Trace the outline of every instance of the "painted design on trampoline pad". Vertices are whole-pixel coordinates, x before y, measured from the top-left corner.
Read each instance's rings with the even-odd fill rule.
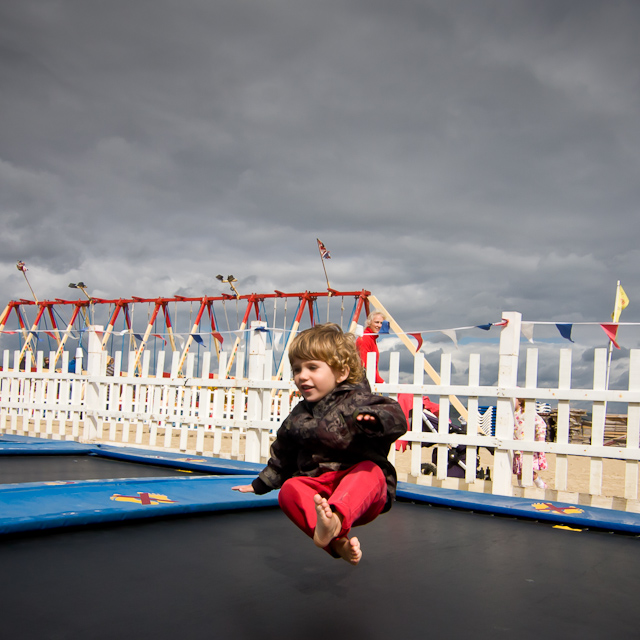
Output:
[[[585,511],[575,506],[561,507],[557,506],[550,502],[544,503],[534,503],[530,505],[538,511],[554,513],[565,515],[580,514]]]
[[[176,501],[169,499],[166,495],[153,493],[141,492],[137,492],[137,495],[131,495],[131,496],[119,494],[114,494],[110,499],[114,501],[123,502],[129,502],[144,505],[175,504]]]

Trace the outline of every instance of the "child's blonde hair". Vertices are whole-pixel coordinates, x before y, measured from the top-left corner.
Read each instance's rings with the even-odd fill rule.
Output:
[[[345,382],[356,383],[362,380],[365,374],[355,343],[355,335],[348,333],[344,333],[338,324],[331,323],[317,325],[298,334],[291,343],[289,350],[289,359],[292,364],[294,359],[305,360],[320,360],[327,363],[335,372],[342,372],[345,367],[349,367],[349,374]]]

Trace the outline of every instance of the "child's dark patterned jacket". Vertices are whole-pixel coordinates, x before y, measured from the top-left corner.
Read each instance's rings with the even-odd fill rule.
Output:
[[[391,444],[407,431],[407,422],[401,407],[395,400],[372,393],[367,379],[356,384],[342,383],[317,403],[299,402],[282,424],[271,448],[271,456],[266,467],[252,483],[255,493],[259,495],[278,488],[289,478],[302,475],[314,477],[330,471],[344,470],[362,461],[369,460],[377,464],[383,471],[387,484],[387,502],[384,511],[388,511],[395,496],[397,482],[395,469],[387,458]],[[368,414],[376,417],[376,421],[359,421],[355,419],[358,414]]]

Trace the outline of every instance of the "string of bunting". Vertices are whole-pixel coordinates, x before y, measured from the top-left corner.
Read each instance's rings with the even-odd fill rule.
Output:
[[[561,323],[543,321],[521,322],[521,333],[529,342],[533,343],[533,331],[535,325],[554,325],[563,339],[573,342],[572,331],[574,326],[600,326],[607,337],[616,348],[620,349],[617,339],[617,331],[619,326],[640,326],[640,322],[608,323],[587,322]],[[184,348],[186,338],[190,337],[198,344],[204,346],[204,337],[213,336],[220,344],[224,343],[224,334],[230,334],[241,339],[253,329],[248,328],[241,330],[233,330],[225,331],[185,333],[176,332],[154,333],[149,336],[161,340],[166,347],[167,341],[166,336],[173,335]],[[454,344],[458,347],[458,332],[476,329],[487,331],[494,327],[503,327],[508,324],[508,320],[477,325],[463,326],[445,329],[422,330],[417,332],[405,332],[405,334],[414,338],[417,343],[416,350],[420,349],[424,342],[424,334],[441,333],[451,339]],[[292,332],[281,328],[259,327],[257,330],[271,334],[273,346],[277,348],[280,344],[283,336]],[[59,338],[49,329],[33,329],[28,331],[28,335],[32,335],[39,341],[43,340],[39,334],[44,334],[55,340]],[[113,336],[131,335],[139,341],[144,340],[142,335],[129,329],[111,332]],[[83,328],[69,333],[68,340],[80,340],[82,336],[89,329]],[[380,337],[391,334],[388,321],[384,321],[379,333]],[[1,330],[2,334],[13,335],[23,333],[15,330]],[[97,332],[99,336],[105,332]]]

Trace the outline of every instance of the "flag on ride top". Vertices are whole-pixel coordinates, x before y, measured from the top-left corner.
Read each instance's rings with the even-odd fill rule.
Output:
[[[23,261],[19,261],[16,265],[17,269],[23,272],[24,273],[27,271],[25,263]]]
[[[627,307],[629,303],[629,299],[621,285],[618,285],[615,301],[614,307],[614,311],[612,315],[612,320],[616,323],[618,322],[621,314],[621,311]]]
[[[321,257],[324,259],[330,259],[331,257],[329,252],[324,245],[318,238],[317,240],[318,246],[320,253]]]

